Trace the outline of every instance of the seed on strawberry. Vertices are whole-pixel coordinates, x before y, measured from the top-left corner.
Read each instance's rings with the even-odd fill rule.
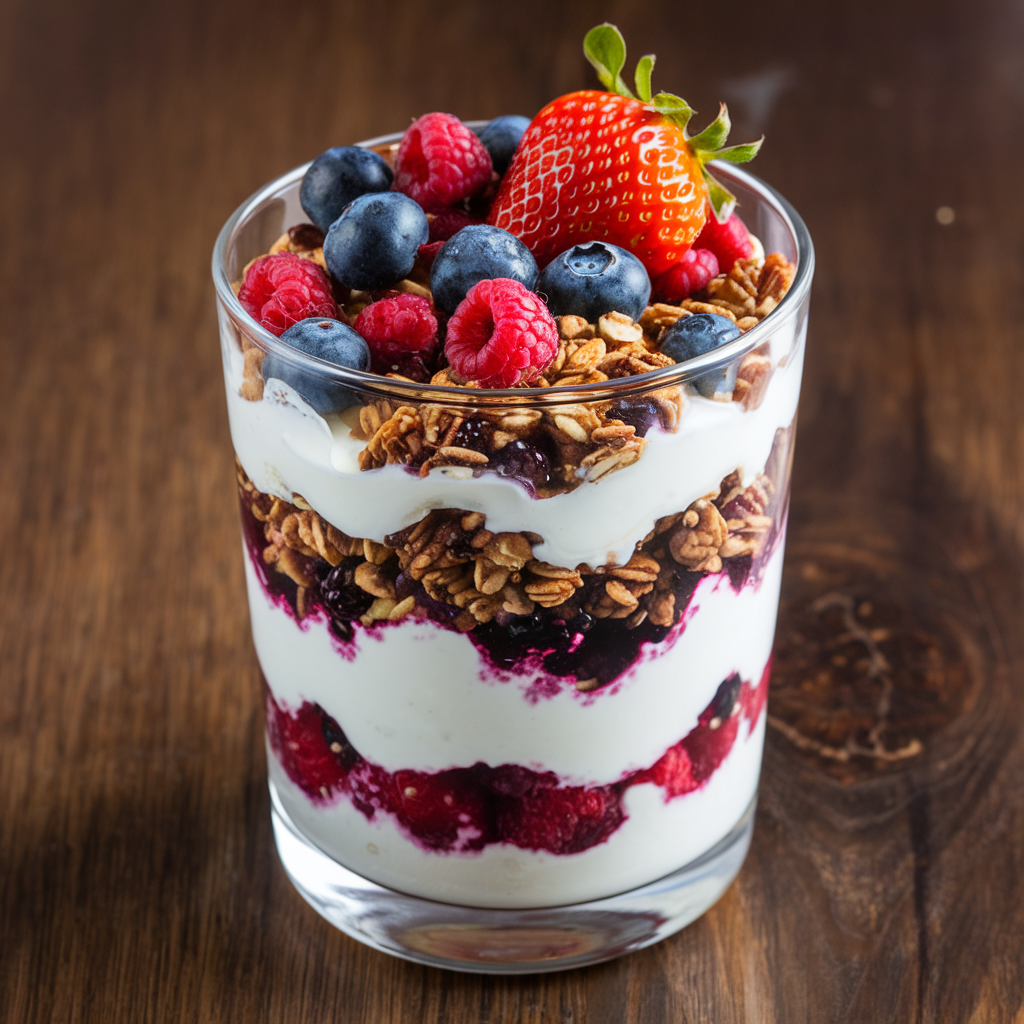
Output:
[[[433,211],[451,206],[475,194],[490,180],[492,172],[491,158],[480,139],[454,115],[443,113],[428,113],[417,120],[405,131],[396,155],[394,189],[410,196],[426,210]]]
[[[701,247],[712,252],[717,259],[719,268],[715,273],[728,273],[739,259],[748,259],[753,253],[753,244],[746,226],[737,214],[733,213],[726,221],[720,223],[714,215],[709,215],[703,229],[694,244],[695,248]]]
[[[278,337],[294,324],[311,317],[336,318],[337,310],[329,278],[315,262],[290,253],[283,252],[259,258],[250,265],[238,294],[239,302],[253,318]]]
[[[710,281],[719,274],[719,261],[711,249],[697,248],[690,248],[680,261],[658,278],[654,285],[654,296],[656,301],[672,303],[684,299],[705,288]]]
[[[354,324],[355,330],[366,340],[372,357],[371,370],[382,375],[393,372],[421,381],[430,380],[433,357],[437,349],[437,320],[425,298],[401,292],[368,305],[360,312]]]
[[[543,301],[518,281],[505,278],[483,280],[473,285],[448,322],[445,349],[450,366],[459,376],[488,388],[507,388],[535,379],[557,354],[559,344],[557,326]]]

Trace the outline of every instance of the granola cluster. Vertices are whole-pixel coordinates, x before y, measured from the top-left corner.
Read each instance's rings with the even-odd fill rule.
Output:
[[[367,443],[359,458],[360,469],[370,470],[393,464],[411,467],[425,475],[438,466],[469,475],[489,470],[526,479],[539,497],[552,496],[635,463],[642,454],[646,439],[622,401],[564,405],[541,410],[479,408],[378,401],[363,406],[352,436]],[[683,300],[678,306],[659,303],[648,306],[638,321],[612,311],[593,324],[577,316],[558,317],[559,345],[557,355],[533,387],[597,385],[672,365],[674,361],[659,350],[664,331],[680,319],[700,313],[716,314],[732,320],[744,333],[773,311],[792,283],[795,268],[780,254],[738,260],[729,272],[712,279],[700,296]],[[746,354],[738,368],[732,399],[750,410],[761,404],[773,371],[769,342]],[[306,223],[292,228],[275,242],[269,253],[290,252],[324,266],[322,231]],[[244,365],[240,396],[253,402],[263,399],[262,351],[243,337]],[[674,386],[645,395],[643,401],[655,405],[662,430],[675,430],[685,399],[684,389]],[[337,295],[340,314],[351,324],[375,295],[348,289]],[[430,299],[429,274],[419,263],[409,278],[398,283],[398,289]],[[434,374],[431,384],[464,387],[469,399],[477,385],[461,380],[449,367]]]
[[[301,619],[313,608],[325,569],[345,564],[348,581],[366,596],[366,609],[357,616],[364,625],[414,614],[430,616],[429,602],[449,608],[451,626],[462,633],[496,619],[504,621],[542,611],[568,621],[584,613],[596,619],[622,620],[630,630],[649,619],[653,625],[671,627],[683,612],[676,598],[692,573],[720,573],[730,560],[756,557],[763,548],[773,523],[775,485],[765,473],[743,488],[738,472],[728,475],[717,492],[698,499],[682,512],[659,519],[625,565],[558,567],[535,557],[533,549],[543,538],[528,532],[495,533],[487,528],[484,514],[456,509],[433,510],[410,527],[385,537],[383,543],[346,535],[320,517],[299,494],[290,502],[259,492],[238,464],[237,475],[242,509],[263,525],[262,559],[269,568],[288,577],[297,586],[296,611]]]

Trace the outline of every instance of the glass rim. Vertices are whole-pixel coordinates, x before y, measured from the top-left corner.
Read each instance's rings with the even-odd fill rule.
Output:
[[[739,182],[772,208],[789,230],[797,251],[797,269],[792,285],[777,307],[765,318],[733,341],[701,356],[644,373],[599,383],[506,389],[469,388],[400,380],[338,366],[307,354],[284,342],[254,320],[244,309],[235,294],[227,273],[227,254],[239,230],[262,205],[277,198],[301,180],[311,162],[294,168],[257,190],[232,213],[219,232],[212,255],[212,272],[217,298],[237,327],[260,348],[318,376],[380,398],[482,408],[510,406],[535,407],[608,401],[680,385],[732,362],[765,342],[785,322],[797,317],[812,283],[815,250],[804,221],[790,203],[770,185],[735,165],[714,161],[715,174],[727,182]],[[355,143],[365,149],[397,143],[404,133],[398,132]],[[482,127],[487,121],[466,121],[470,128]]]

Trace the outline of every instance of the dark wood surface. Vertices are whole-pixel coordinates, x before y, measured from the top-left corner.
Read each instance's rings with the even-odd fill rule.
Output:
[[[415,1022],[1007,1022],[1024,1020],[1024,646],[1021,635],[1024,523],[1024,190],[1024,12],[1010,0],[889,0],[708,4],[396,2],[390,4],[227,2],[45,4],[8,0],[0,8],[0,322],[4,368],[0,425],[0,651],[0,1018],[6,1022],[278,1021]],[[249,638],[208,258],[219,224],[257,186],[328,147],[397,128],[432,108],[472,117],[534,111],[551,96],[592,83],[579,51],[583,30],[606,17],[622,26],[634,56],[657,51],[656,84],[683,93],[705,116],[729,99],[739,136],[769,135],[756,169],[804,213],[819,251],[768,744],[754,846],[740,880],[706,917],[672,940],[616,963],[558,976],[495,980],[415,967],[362,948],[321,921],[290,888],[271,845],[256,661]]]

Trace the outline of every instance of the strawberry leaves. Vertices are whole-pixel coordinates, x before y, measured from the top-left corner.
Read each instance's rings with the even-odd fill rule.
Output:
[[[601,83],[608,91],[632,98],[635,98],[621,77],[620,73],[625,64],[626,50],[624,39],[615,25],[604,23],[590,30],[586,35],[584,41],[584,54],[595,70]]]
[[[584,40],[584,55],[596,70],[599,80],[606,90],[628,98],[637,98],[676,125],[689,145],[700,166],[707,187],[709,201],[717,221],[725,223],[737,203],[735,197],[708,169],[707,164],[714,160],[723,160],[735,164],[746,163],[756,156],[764,140],[732,146],[725,146],[731,125],[727,107],[722,103],[717,118],[698,134],[691,137],[686,130],[695,111],[680,97],[664,92],[652,96],[651,77],[655,61],[654,55],[646,55],[638,62],[635,72],[636,97],[630,90],[620,75],[626,60],[626,43],[617,27],[608,22],[589,30]]]
[[[655,55],[651,54],[641,58],[637,65],[635,72],[635,85],[638,98],[645,103],[650,103],[652,98],[651,85],[651,77],[655,61]]]

